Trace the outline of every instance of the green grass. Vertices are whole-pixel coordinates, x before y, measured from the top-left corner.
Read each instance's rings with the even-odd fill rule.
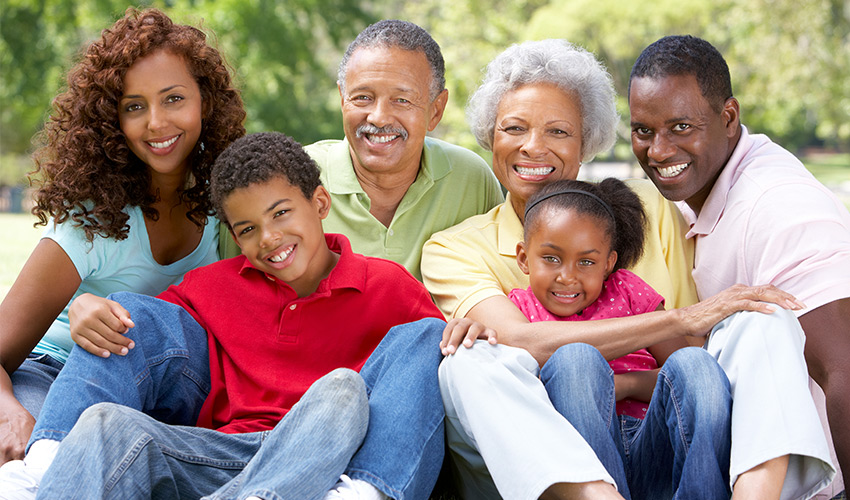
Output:
[[[835,154],[815,155],[802,159],[805,165],[821,182],[827,185],[838,185],[850,182],[850,153],[845,153],[841,154]]]
[[[821,182],[833,190],[836,194],[850,210],[850,153],[844,153],[840,154],[820,154],[812,155],[801,159],[809,171]]]
[[[0,213],[0,231],[3,235],[3,242],[0,246],[0,299],[4,298],[30,254],[40,238],[45,227],[32,228],[36,218],[30,214],[18,214]]]

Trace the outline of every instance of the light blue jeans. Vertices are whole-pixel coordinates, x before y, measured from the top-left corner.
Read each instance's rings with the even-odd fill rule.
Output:
[[[191,316],[181,307],[147,296],[120,292],[109,297],[129,310],[137,326],[127,333],[137,345],[125,356],[112,356],[102,359],[76,347],[51,388],[30,441],[41,439],[63,440],[86,408],[100,402],[113,402],[141,411],[162,422],[186,426],[194,425],[209,388],[208,346],[206,333]],[[366,384],[370,416],[365,440],[344,471],[353,478],[363,479],[395,499],[427,499],[440,471],[444,453],[444,412],[438,386],[437,370],[442,357],[438,346],[445,323],[437,319],[425,319],[391,328],[359,373]],[[319,456],[331,450],[313,451]]]
[[[47,354],[33,354],[29,355],[16,371],[11,374],[10,378],[12,383],[14,396],[19,402],[34,418],[37,419],[51,385],[58,375],[63,366],[63,363]]]
[[[268,500],[291,499],[320,499],[336,482],[365,436],[368,419],[368,404],[363,381],[355,371],[340,368],[316,381],[286,416],[270,431],[239,434],[227,434],[205,428],[169,425],[157,421],[139,411],[111,403],[100,403],[87,409],[64,441],[43,480],[38,493],[39,498],[82,498],[119,499],[176,498],[242,499],[252,495]]]
[[[731,393],[726,375],[712,356],[701,348],[691,347],[678,350],[670,356],[661,368],[648,410],[643,420],[616,416],[613,371],[597,349],[585,344],[569,344],[560,348],[541,369],[540,377],[555,408],[582,434],[617,483],[619,492],[627,499],[728,499],[731,494],[729,487],[729,458],[731,443]]]

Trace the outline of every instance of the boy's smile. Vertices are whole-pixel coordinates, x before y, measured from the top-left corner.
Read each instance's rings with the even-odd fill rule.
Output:
[[[284,176],[276,176],[271,179],[234,190],[224,201],[223,207],[233,235],[242,252],[255,268],[288,284],[301,297],[311,294],[317,289],[319,282],[329,274],[339,257],[327,247],[321,221],[327,216],[330,205],[330,196],[323,186],[316,188],[311,199],[306,198],[300,188],[293,186]]]

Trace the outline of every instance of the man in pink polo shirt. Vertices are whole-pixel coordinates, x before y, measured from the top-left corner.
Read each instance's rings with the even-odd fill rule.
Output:
[[[845,471],[850,469],[850,300],[850,215],[841,202],[809,173],[798,159],[762,134],[752,134],[740,123],[739,104],[732,94],[728,67],[719,52],[706,41],[688,36],[664,37],[643,50],[631,73],[629,91],[633,151],[645,172],[665,197],[676,202],[691,228],[686,237],[695,239],[694,279],[700,298],[708,297],[738,282],[745,285],[772,284],[794,295],[809,307],[796,312],[805,335],[805,358],[810,376],[825,392],[827,413],[837,458]],[[830,492],[841,492],[839,473]],[[765,411],[764,420],[784,418]],[[776,368],[785,369],[784,361],[777,361]],[[735,452],[735,433],[733,428],[733,463]]]

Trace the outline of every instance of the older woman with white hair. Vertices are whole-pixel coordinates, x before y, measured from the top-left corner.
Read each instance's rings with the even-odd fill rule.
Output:
[[[645,204],[649,225],[643,259],[632,269],[665,298],[667,307],[680,309],[598,321],[531,323],[507,296],[512,289],[529,287],[529,279],[516,264],[517,243],[523,239],[523,218],[526,202],[541,186],[558,179],[575,179],[582,163],[613,146],[617,121],[611,77],[591,53],[562,40],[543,40],[511,46],[489,64],[483,84],[469,101],[468,117],[479,144],[493,152],[493,171],[508,193],[504,204],[432,236],[423,249],[422,272],[426,286],[447,318],[461,324],[477,322],[486,327],[458,328],[460,335],[446,334],[440,347],[447,356],[440,368],[441,391],[447,414],[448,440],[464,498],[621,498],[629,496],[621,456],[616,450],[606,456],[595,437],[583,436],[554,408],[541,367],[566,362],[558,353],[567,344],[582,342],[597,348],[607,360],[665,341],[680,341],[687,335],[704,336],[726,316],[740,310],[770,311],[759,299],[780,303],[791,297],[771,287],[737,288],[698,304],[690,274],[693,253],[679,212],[646,181],[629,182]],[[620,431],[615,417],[608,427],[598,439],[617,441]],[[658,476],[661,483],[667,475],[671,484],[682,475],[680,463]],[[560,364],[548,371],[558,377]]]

